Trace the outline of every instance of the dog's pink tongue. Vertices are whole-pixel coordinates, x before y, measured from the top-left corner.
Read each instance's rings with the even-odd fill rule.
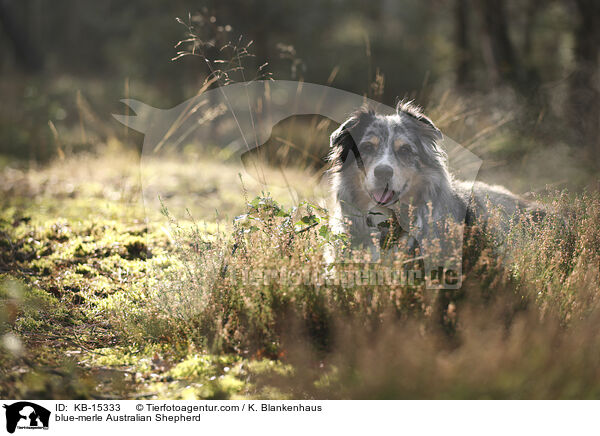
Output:
[[[391,200],[391,199],[393,195],[393,191],[389,190],[384,190],[379,193],[375,193],[374,196],[375,200],[379,203],[383,203],[382,204],[386,203]]]

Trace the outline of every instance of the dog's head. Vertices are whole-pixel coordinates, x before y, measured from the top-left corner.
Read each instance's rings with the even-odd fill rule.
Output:
[[[446,174],[445,155],[437,143],[443,136],[431,120],[421,113],[420,109],[411,103],[401,102],[397,108],[397,113],[393,115],[379,115],[366,108],[359,109],[331,135],[330,142],[332,149],[331,159],[333,160],[335,169],[355,179],[363,191],[375,203],[382,206],[389,206],[398,201],[408,202],[410,198],[420,195],[418,191],[428,184],[423,182],[432,180],[432,175],[442,176]]]

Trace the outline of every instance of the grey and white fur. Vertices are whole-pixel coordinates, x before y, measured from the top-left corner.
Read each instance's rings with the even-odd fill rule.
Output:
[[[493,211],[500,212],[508,223],[510,218],[521,211],[540,210],[538,206],[512,193],[501,186],[493,186],[478,182],[472,184],[453,179],[448,169],[446,153],[440,147],[442,134],[432,121],[421,112],[420,108],[409,102],[400,102],[394,115],[382,115],[363,107],[353,113],[330,137],[331,184],[334,197],[334,219],[338,229],[350,233],[353,246],[361,246],[374,250],[378,223],[394,214],[402,218],[402,206],[410,205],[412,218],[409,222],[400,218],[402,226],[411,226],[416,244],[423,237],[439,236],[443,231],[442,223],[447,217],[468,225],[479,219],[485,223]]]

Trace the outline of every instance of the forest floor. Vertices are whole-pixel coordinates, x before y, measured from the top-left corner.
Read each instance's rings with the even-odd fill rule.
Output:
[[[224,398],[251,397],[258,394],[251,378],[264,374],[283,372],[282,365],[268,359],[245,359],[232,355],[213,355],[190,350],[173,352],[168,345],[133,342],[109,322],[106,311],[115,309],[123,295],[138,292],[146,286],[151,273],[157,273],[168,258],[173,246],[159,221],[147,222],[141,196],[139,178],[139,156],[118,149],[102,157],[81,156],[30,170],[20,170],[7,167],[2,172],[2,195],[0,217],[0,333],[5,351],[0,358],[0,398]],[[235,207],[243,206],[243,195],[232,195]],[[279,392],[261,392],[260,397],[279,397]],[[221,200],[219,207],[231,204]],[[226,173],[235,179],[238,175]]]
[[[274,283],[247,286],[220,275],[223,262],[252,269],[273,265],[289,269],[322,265],[321,245],[331,236],[315,210],[295,222],[296,209],[285,209],[297,200],[284,186],[271,193],[284,207],[269,198],[249,201],[261,188],[253,180],[240,180],[238,170],[214,159],[188,165],[160,162],[160,172],[178,190],[193,194],[188,204],[200,232],[183,241],[158,212],[145,210],[141,193],[139,155],[116,147],[101,154],[72,156],[26,170],[6,166],[0,170],[0,398],[168,398],[172,399],[249,398],[597,398],[600,394],[600,340],[596,334],[599,323],[600,198],[594,193],[560,197],[551,204],[558,209],[566,201],[569,212],[556,222],[547,224],[534,235],[512,234],[513,255],[503,259],[475,245],[467,247],[466,253],[476,252],[460,293],[442,294],[444,307],[423,288],[399,285],[352,288]],[[235,236],[233,215],[245,208],[251,211],[245,218],[251,223]],[[191,282],[179,274],[182,254],[199,272]],[[306,176],[290,172],[287,182],[308,190]],[[237,239],[237,249],[231,249],[232,236]]]

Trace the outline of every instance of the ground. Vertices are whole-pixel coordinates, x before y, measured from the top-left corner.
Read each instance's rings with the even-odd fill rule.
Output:
[[[475,237],[467,245],[465,256],[468,272],[461,292],[432,294],[417,286],[381,285],[355,287],[268,282],[248,286],[225,274],[223,267],[259,269],[271,265],[293,269],[322,266],[322,246],[332,242],[324,212],[318,205],[290,208],[298,198],[284,186],[263,194],[259,182],[244,178],[225,160],[215,158],[189,163],[160,162],[161,174],[173,183],[173,192],[189,192],[193,200],[173,207],[187,206],[191,233],[181,230],[182,221],[145,209],[141,194],[139,156],[114,144],[93,154],[78,154],[28,169],[6,166],[1,171],[0,254],[0,396],[6,398],[595,398],[600,394],[600,344],[596,336],[600,247],[600,201],[597,194],[558,195],[546,204],[561,211],[557,219],[532,233],[519,228],[508,237],[512,255],[501,257]],[[293,184],[310,190],[302,173],[289,172]],[[234,219],[240,208],[248,213]]]
[[[5,347],[12,351],[1,358],[0,396],[15,398],[148,398],[155,396],[166,398],[217,398],[250,397],[257,394],[251,382],[252,375],[286,370],[282,365],[270,360],[249,361],[232,355],[206,355],[190,350],[173,352],[165,345],[132,343],[107,321],[105,311],[118,303],[123,294],[141,293],[157,266],[169,262],[168,255],[172,247],[168,235],[158,222],[145,223],[146,217],[140,194],[138,156],[123,150],[112,151],[103,156],[84,156],[65,161],[59,161],[36,171],[22,171],[6,168],[3,174],[4,196],[0,218],[0,270],[2,309],[0,313]],[[243,205],[243,195],[231,199]]]

